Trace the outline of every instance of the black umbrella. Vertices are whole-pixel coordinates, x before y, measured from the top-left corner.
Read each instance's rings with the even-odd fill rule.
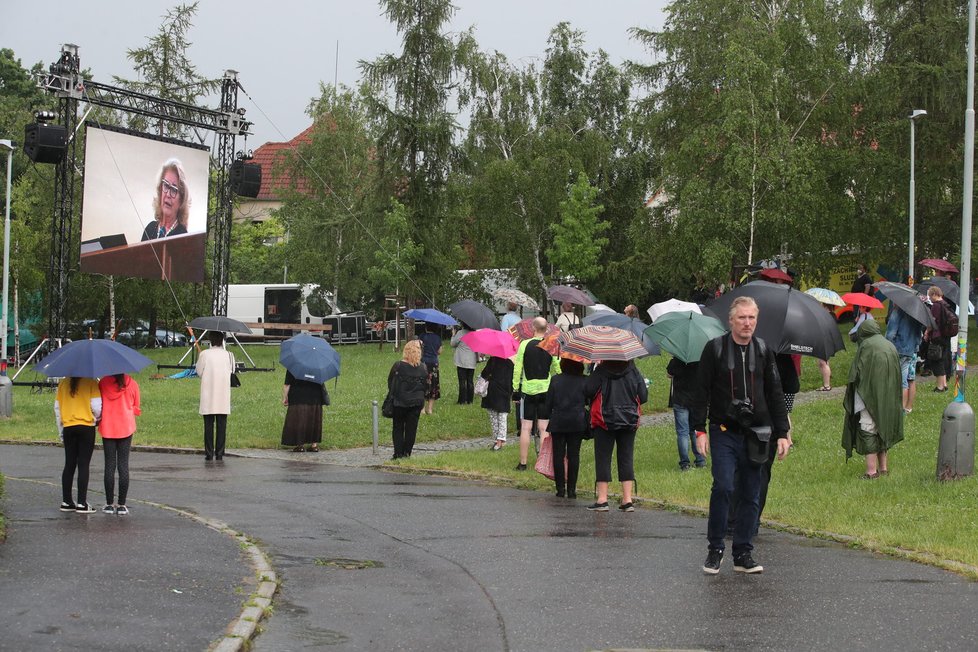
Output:
[[[456,319],[466,325],[472,330],[476,330],[484,328],[496,330],[500,330],[500,324],[498,319],[492,310],[484,304],[471,300],[462,300],[448,306],[448,309]]]
[[[250,334],[252,333],[251,329],[241,322],[224,316],[202,316],[191,321],[190,326],[195,329],[204,330],[227,332]]]
[[[748,296],[754,299],[759,308],[758,322],[755,334],[764,340],[776,353],[801,354],[826,360],[835,353],[845,348],[833,315],[826,310],[822,304],[811,296],[785,285],[761,281],[753,281],[737,288],[716,299],[708,308],[723,324],[727,323],[730,306],[734,299],[740,296]]]
[[[914,286],[915,291],[925,296],[929,287],[938,287],[941,291],[944,298],[956,305],[960,304],[960,289],[957,283],[946,277],[934,276]]]
[[[583,291],[575,287],[564,285],[556,285],[547,289],[547,297],[555,301],[563,302],[567,302],[584,306],[590,306],[595,305],[595,301]]]
[[[885,297],[911,317],[922,324],[927,328],[936,328],[936,324],[928,306],[922,301],[920,296],[913,288],[901,283],[886,281],[872,283]]]

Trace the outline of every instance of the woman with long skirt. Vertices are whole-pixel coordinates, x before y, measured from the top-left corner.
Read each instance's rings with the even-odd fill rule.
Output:
[[[292,447],[294,452],[302,452],[306,445],[309,452],[318,452],[322,437],[323,405],[329,405],[328,394],[323,384],[297,379],[291,372],[287,371],[283,391],[283,405],[288,406],[282,432],[281,445]]]

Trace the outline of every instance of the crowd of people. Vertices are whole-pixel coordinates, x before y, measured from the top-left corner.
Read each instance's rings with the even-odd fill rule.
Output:
[[[753,538],[757,533],[776,459],[785,459],[793,445],[790,415],[799,386],[800,356],[777,353],[754,333],[762,316],[755,300],[741,295],[730,304],[726,334],[707,342],[698,360],[685,362],[674,356],[667,366],[680,472],[710,466],[713,482],[710,493],[705,574],[719,573],[727,537],[731,537],[734,571],[756,574],[764,569],[753,557]],[[480,356],[464,340],[474,330],[463,324],[451,335],[460,406],[473,403],[477,394],[488,415],[492,452],[509,445],[508,414],[515,411],[519,445],[517,471],[527,471],[532,437],[550,438],[556,497],[577,498],[582,443],[594,439],[595,499],[586,509],[607,513],[614,457],[620,489],[619,511],[634,512],[635,474],[635,439],[643,406],[648,400],[648,383],[632,361],[605,360],[591,362],[555,355],[541,344],[553,326],[568,333],[582,326],[573,304],[564,302],[554,326],[541,316],[531,320],[532,335],[521,341],[512,357]],[[935,392],[947,391],[947,377],[952,374],[951,352],[958,325],[954,306],[946,301],[939,287],[932,286],[923,298],[934,324],[928,327],[899,307],[892,305],[883,330],[869,309],[858,313],[851,334],[857,348],[846,379],[841,443],[848,459],[854,451],[865,458],[864,480],[874,480],[890,473],[888,451],[904,438],[904,418],[913,411],[916,373],[921,363],[936,379]],[[128,515],[129,455],[140,409],[139,384],[125,373],[100,379],[65,377],[58,386],[54,409],[65,452],[61,510],[87,514],[97,511],[88,501],[89,467],[98,430],[102,437],[105,460],[105,514]],[[406,342],[387,379],[394,459],[411,457],[422,413],[431,414],[441,394],[439,364],[443,340],[440,326],[428,324],[416,339]],[[204,421],[204,461],[224,459],[235,360],[220,331],[209,331],[210,347],[201,352],[194,368],[200,379],[199,411]],[[280,442],[295,451],[318,451],[323,435],[323,409],[330,401],[325,386],[286,373],[281,400],[287,409]],[[500,325],[520,323],[517,304],[509,304]],[[861,266],[853,290],[871,292]],[[822,391],[831,388],[828,362],[822,360]],[[638,319],[637,307],[627,306],[624,314]],[[485,360],[476,382],[478,362]]]

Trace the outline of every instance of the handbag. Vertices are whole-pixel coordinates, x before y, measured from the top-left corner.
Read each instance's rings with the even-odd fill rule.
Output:
[[[934,342],[929,342],[927,346],[926,357],[927,361],[932,362],[940,362],[943,358],[943,346]]]
[[[237,374],[233,361],[233,356],[232,357],[229,351],[229,357],[232,362],[232,370],[230,376],[230,388],[236,388],[241,386],[241,381]]]
[[[386,418],[393,418],[394,414],[394,395],[396,391],[398,383],[398,373],[395,368],[393,381],[391,382],[391,386],[382,404],[381,411],[382,416]]]
[[[745,431],[746,447],[749,462],[754,466],[760,466],[766,464],[769,459],[769,454],[770,440],[772,433],[772,428],[769,426],[752,426]]]
[[[481,376],[474,382],[474,394],[483,397],[487,396],[489,384],[489,380]]]

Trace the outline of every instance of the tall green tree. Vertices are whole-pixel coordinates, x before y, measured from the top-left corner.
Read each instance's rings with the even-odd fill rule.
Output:
[[[374,262],[372,254],[378,246],[373,234],[383,232],[382,209],[377,206],[378,167],[375,156],[375,138],[363,97],[351,90],[321,86],[321,95],[311,108],[314,125],[307,142],[300,145],[295,152],[287,152],[282,165],[283,177],[289,181],[283,193],[283,206],[274,213],[287,231],[284,252],[288,259],[291,279],[303,282],[313,282],[330,291],[337,301],[351,299],[358,303],[373,292],[363,270]]]
[[[634,123],[630,106],[631,81],[628,73],[611,64],[604,52],[586,53],[583,33],[562,22],[549,35],[547,55],[541,67],[531,64],[515,67],[502,54],[470,53],[468,82],[460,97],[472,115],[465,146],[471,205],[478,226],[472,234],[494,267],[513,268],[520,282],[543,293],[555,274],[561,275],[555,260],[547,255],[548,250],[557,253],[561,247],[552,248],[562,199],[582,171],[598,190],[596,200],[606,207],[600,221],[610,224],[611,230],[624,233],[639,212],[644,195],[647,158],[633,137]],[[614,280],[592,279],[617,299],[624,299]],[[611,256],[619,255],[616,242]]]
[[[567,198],[560,203],[560,221],[553,226],[554,234],[553,243],[546,253],[551,262],[564,273],[586,282],[597,278],[604,268],[600,261],[603,249],[609,242],[608,238],[601,235],[610,227],[610,223],[599,221],[599,216],[604,210],[604,206],[596,203],[598,189],[591,185],[583,171],[578,175],[578,179],[569,189]]]
[[[749,264],[759,259],[790,253],[802,271],[820,264],[819,257],[842,241],[858,210],[851,191],[854,164],[863,145],[853,135],[851,94],[846,93],[856,69],[847,49],[852,22],[859,20],[859,3],[846,0],[749,0],[744,2],[697,0],[677,0],[668,6],[665,27],[662,31],[633,30],[634,35],[648,46],[656,60],[634,67],[651,89],[642,106],[648,118],[646,137],[654,147],[658,172],[652,180],[661,198],[643,229],[633,232],[635,242],[647,253],[643,266],[668,287],[688,286],[698,274],[713,282],[727,281],[732,264]]]
[[[378,193],[383,197],[395,196],[410,209],[413,240],[424,245],[425,253],[415,272],[416,283],[429,298],[435,295],[433,288],[462,261],[462,251],[455,237],[453,205],[446,190],[457,154],[455,141],[458,125],[449,104],[462,61],[464,36],[453,40],[445,28],[456,9],[449,0],[380,0],[384,13],[402,37],[402,48],[400,54],[386,54],[370,62],[359,62],[365,81],[372,93],[368,105],[378,125],[378,160],[385,180]]]

